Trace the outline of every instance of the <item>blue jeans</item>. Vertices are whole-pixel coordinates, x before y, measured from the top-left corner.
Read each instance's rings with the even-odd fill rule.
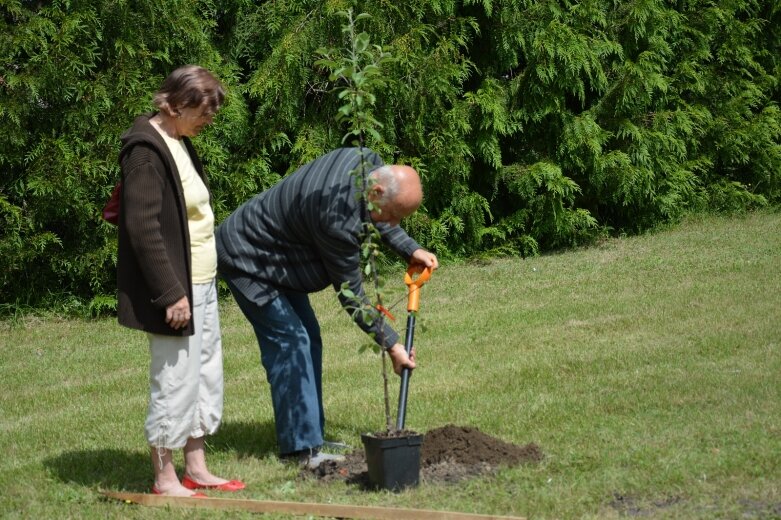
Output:
[[[230,280],[226,280],[240,308],[253,327],[260,346],[261,362],[265,369],[270,387],[275,419],[276,433],[280,454],[284,455],[321,446],[323,442],[324,418],[322,399],[322,342],[319,325],[306,293],[280,291],[278,297],[261,306],[250,300],[234,287]]]

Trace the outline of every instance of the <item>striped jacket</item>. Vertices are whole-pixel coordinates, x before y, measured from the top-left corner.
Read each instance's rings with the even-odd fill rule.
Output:
[[[360,234],[364,204],[357,198],[356,177],[350,174],[360,166],[360,151],[356,148],[340,148],[303,166],[268,190],[255,196],[240,207],[219,226],[216,232],[219,270],[250,300],[261,306],[278,295],[280,290],[311,293],[324,289],[330,285],[339,292],[343,282],[348,282],[350,289],[368,304],[362,285],[360,266]],[[383,240],[390,248],[407,260],[420,246],[398,226],[375,223]],[[359,313],[350,313],[351,302],[340,293],[341,304],[364,331],[374,336],[375,341],[387,349],[398,342],[398,334],[386,325],[380,330],[378,320],[371,324],[364,323]],[[383,164],[379,155],[364,148],[369,173]]]

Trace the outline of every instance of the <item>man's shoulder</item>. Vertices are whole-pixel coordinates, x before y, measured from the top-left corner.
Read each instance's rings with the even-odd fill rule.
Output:
[[[321,162],[332,163],[336,162],[341,163],[345,163],[358,164],[362,158],[368,163],[375,167],[384,164],[379,154],[368,148],[352,147],[342,147],[334,150],[322,156],[313,162]]]

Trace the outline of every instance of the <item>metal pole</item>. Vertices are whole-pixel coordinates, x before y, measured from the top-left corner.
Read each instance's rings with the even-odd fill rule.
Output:
[[[398,409],[396,429],[403,430],[405,425],[406,409],[408,391],[409,383],[409,379],[411,372],[409,368],[403,368],[401,375],[401,385],[400,389]],[[406,336],[405,341],[405,349],[408,356],[410,355],[412,348],[415,323],[415,312],[408,312]]]
[[[431,276],[432,269],[427,267],[422,267],[418,265],[409,266],[405,275],[405,282],[408,287],[408,306],[407,304],[408,315],[405,345],[407,356],[410,356],[413,346],[413,339],[416,315],[419,308],[420,288]],[[409,379],[411,372],[409,368],[403,368],[401,374],[401,384],[396,429],[403,430],[405,424],[407,397],[408,393]],[[420,273],[416,279],[411,278],[416,273]]]

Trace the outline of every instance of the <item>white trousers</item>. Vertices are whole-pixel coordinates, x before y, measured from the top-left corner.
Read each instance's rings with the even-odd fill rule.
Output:
[[[184,447],[188,438],[197,438],[216,432],[221,420],[223,408],[223,370],[220,327],[219,323],[216,281],[205,284],[193,284],[193,314],[195,333],[184,337],[149,334],[151,360],[150,369],[150,398],[145,427],[145,433],[150,446],[169,449],[179,449]]]

